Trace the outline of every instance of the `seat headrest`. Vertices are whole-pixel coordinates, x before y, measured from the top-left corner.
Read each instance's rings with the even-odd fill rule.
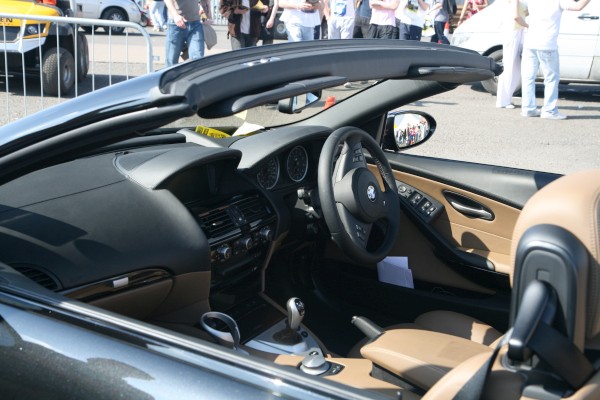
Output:
[[[542,224],[554,225],[563,228],[572,234],[585,246],[590,260],[586,307],[586,339],[590,339],[600,334],[600,177],[600,169],[583,171],[563,176],[542,188],[528,200],[517,221],[512,238],[511,257],[513,270],[510,275],[513,280],[517,246],[523,235],[529,228]]]

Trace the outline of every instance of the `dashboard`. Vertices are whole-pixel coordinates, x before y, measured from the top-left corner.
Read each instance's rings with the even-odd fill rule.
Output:
[[[278,244],[293,229],[298,189],[316,187],[319,154],[329,131],[318,126],[270,131],[238,140],[225,147],[208,147],[186,142],[185,136],[167,143],[148,144],[147,139],[140,139],[138,147],[134,142],[102,152],[37,171],[0,187],[0,241],[4,262],[49,289],[85,301],[118,295],[147,284],[199,272],[209,273],[211,298],[234,296],[236,302],[260,290],[260,271]]]

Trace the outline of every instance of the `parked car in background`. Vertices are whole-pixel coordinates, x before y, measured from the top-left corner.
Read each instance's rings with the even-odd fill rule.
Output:
[[[87,38],[84,34],[76,31],[73,25],[46,21],[38,21],[34,17],[58,17],[69,14],[68,2],[62,1],[53,6],[39,3],[33,0],[0,0],[0,13],[32,15],[32,19],[23,24],[21,20],[12,18],[1,18],[0,23],[0,75],[40,77],[43,88],[43,93],[52,96],[69,93],[77,81],[81,82],[87,77],[89,65],[89,55]]]
[[[142,11],[139,5],[135,0],[76,0],[77,8],[75,15],[78,17],[94,19],[103,19],[115,21],[127,21],[135,23],[142,23]],[[121,27],[103,27],[106,32],[112,31],[115,34],[122,34],[125,28]],[[85,29],[90,30],[93,28],[89,27]]]
[[[592,1],[581,11],[563,11],[560,32],[558,39],[560,62],[561,82],[568,83],[600,83],[600,2]],[[456,28],[453,34],[451,44],[473,50],[490,57],[501,63],[503,58],[502,41],[500,31],[500,24],[501,20],[498,16],[503,14],[504,1],[495,1],[494,3]],[[495,95],[497,88],[497,77],[482,82],[485,89]]]

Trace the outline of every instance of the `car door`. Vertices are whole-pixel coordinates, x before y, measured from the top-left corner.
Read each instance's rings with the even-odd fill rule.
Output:
[[[100,17],[98,12],[100,2],[91,0],[77,0],[77,17],[87,18],[91,18],[95,19]]]
[[[435,310],[449,310],[467,314],[494,326],[501,331],[507,328],[511,285],[510,278],[512,271],[511,251],[513,230],[524,204],[540,188],[555,179],[560,175],[438,158],[432,158],[389,151],[385,153],[394,172],[401,206],[401,234],[390,256],[405,257],[412,274],[412,288],[385,286],[377,297],[387,296],[390,304],[409,304],[398,317],[410,320],[424,312]],[[388,130],[392,119],[388,118]]]
[[[593,77],[590,76],[594,58],[599,56],[599,51],[598,36],[600,32],[600,5],[596,2],[590,2],[582,11],[564,11],[562,17],[561,24],[561,28],[558,40],[560,58],[561,76],[570,80],[588,79]]]

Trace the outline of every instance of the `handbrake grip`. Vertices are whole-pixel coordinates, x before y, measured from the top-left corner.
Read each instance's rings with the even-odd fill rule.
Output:
[[[385,330],[367,318],[360,316],[354,316],[350,322],[355,326],[367,337],[372,340],[378,337],[385,332],[383,331]]]

